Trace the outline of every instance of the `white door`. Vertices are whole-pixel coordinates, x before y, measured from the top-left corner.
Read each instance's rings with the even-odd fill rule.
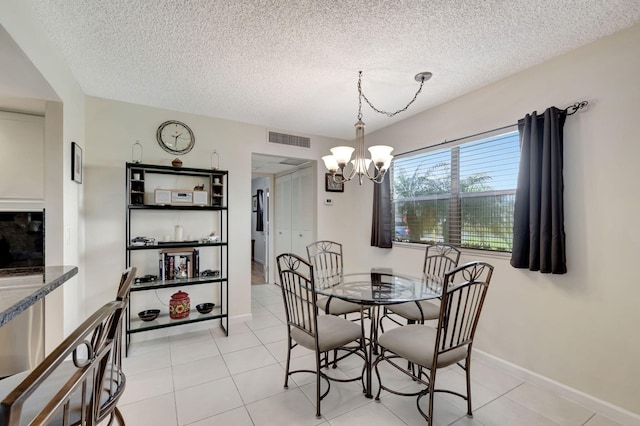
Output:
[[[275,252],[274,260],[279,254],[291,252],[291,174],[276,177],[275,190]]]
[[[313,200],[315,196],[312,167],[307,167],[286,175],[276,177],[275,193],[275,246],[276,256],[282,253],[294,253],[305,259],[307,259],[306,246],[313,242],[314,204]]]
[[[314,197],[312,167],[300,169],[293,173],[291,185],[291,204],[292,208],[291,221],[291,248],[292,252],[306,259],[307,257],[306,246],[313,242]]]

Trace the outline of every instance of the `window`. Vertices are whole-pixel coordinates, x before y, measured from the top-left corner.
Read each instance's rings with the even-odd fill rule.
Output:
[[[461,247],[502,252],[510,252],[512,248],[513,216],[520,150],[517,129],[509,132],[473,140],[466,138],[462,143],[442,149],[414,152],[398,156],[393,160],[392,177],[392,195],[395,218],[395,241],[418,243],[431,243],[442,242]]]

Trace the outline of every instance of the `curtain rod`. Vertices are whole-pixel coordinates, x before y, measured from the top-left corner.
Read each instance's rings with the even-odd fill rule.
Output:
[[[466,139],[510,128],[517,125],[517,123],[500,127],[490,130],[481,132],[463,137],[450,140],[446,140],[442,142],[397,154],[397,156],[400,156],[435,147],[447,144],[449,144]],[[578,110],[583,109],[588,105],[588,101],[580,101],[560,111],[564,111],[567,115],[571,115],[575,114]]]
[[[588,101],[580,101],[568,107],[561,111],[565,111],[567,115],[571,115],[575,114],[578,110],[583,109],[588,105]]]

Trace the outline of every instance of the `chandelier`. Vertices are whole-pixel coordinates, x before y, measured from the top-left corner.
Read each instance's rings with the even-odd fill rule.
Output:
[[[414,102],[421,91],[425,81],[429,80],[433,76],[429,71],[416,74],[415,79],[420,85],[412,100],[403,108],[394,112],[386,112],[375,107],[364,94],[361,87],[362,71],[359,71],[358,86],[358,109],[357,120],[355,124],[356,134],[356,148],[348,146],[338,146],[330,149],[332,154],[321,157],[334,182],[341,183],[352,180],[356,175],[361,186],[365,177],[376,183],[383,182],[386,172],[391,164],[393,147],[383,145],[372,146],[368,148],[371,158],[366,158],[364,138],[364,131],[365,125],[362,119],[362,98],[376,112],[392,117],[406,110]],[[375,167],[370,173],[371,162]],[[351,156],[355,150],[355,157],[352,161]]]

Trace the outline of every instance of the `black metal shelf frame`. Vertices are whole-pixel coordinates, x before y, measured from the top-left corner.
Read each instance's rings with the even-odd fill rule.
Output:
[[[219,319],[221,326],[227,336],[229,331],[228,302],[228,244],[226,240],[228,233],[228,171],[132,163],[126,163],[126,231],[125,260],[127,268],[131,266],[131,253],[140,250],[159,250],[167,248],[221,248],[213,254],[219,258],[220,275],[215,277],[211,276],[172,280],[163,280],[134,284],[130,292],[138,292],[176,287],[206,284],[219,286],[219,304],[210,314],[200,314],[194,308],[188,317],[181,319],[170,319],[169,314],[163,314],[153,321],[144,322],[136,318],[131,318],[131,297],[127,308],[126,321],[126,356],[128,352],[132,334],[152,330],[204,321]],[[220,215],[220,241],[208,242],[199,242],[195,241],[159,243],[154,245],[139,246],[130,244],[131,239],[132,213],[141,214],[146,210],[171,211],[205,211]],[[208,179],[209,205],[156,205],[144,204],[144,184],[148,174],[196,176]]]

